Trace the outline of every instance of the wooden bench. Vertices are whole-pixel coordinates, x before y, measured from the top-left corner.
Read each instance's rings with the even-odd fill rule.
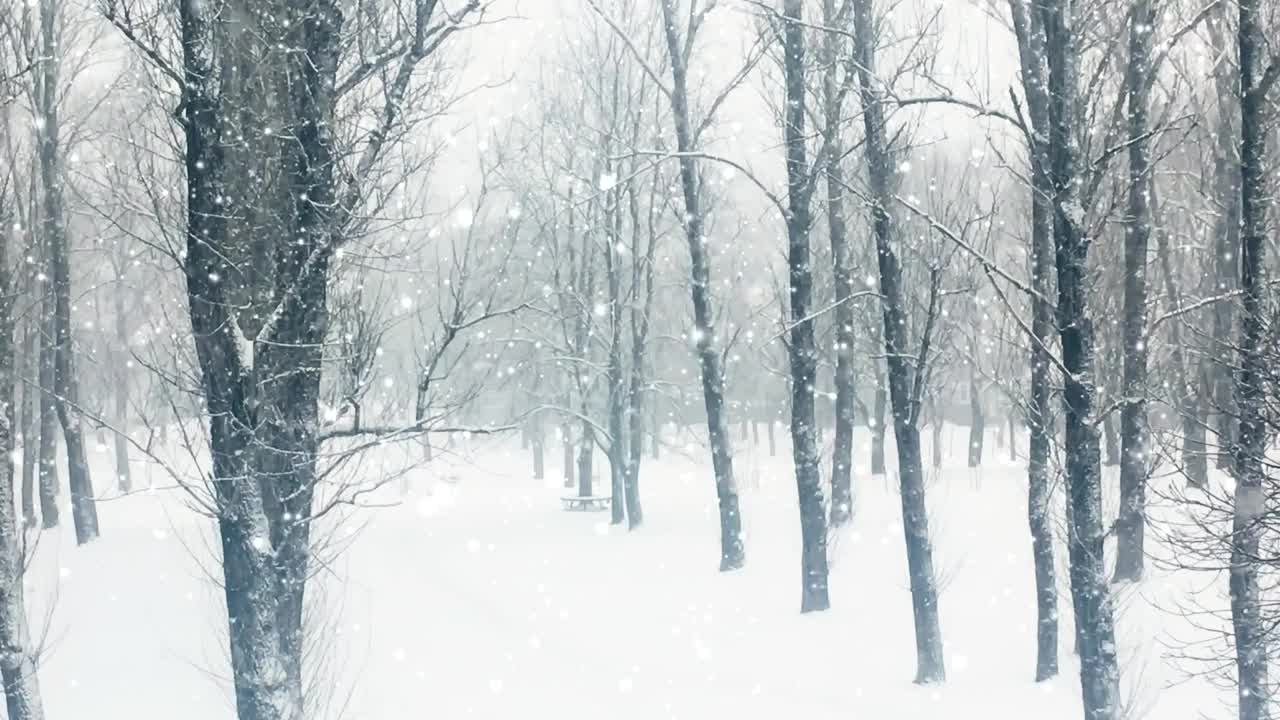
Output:
[[[609,509],[611,505],[611,498],[607,496],[563,496],[561,499],[564,510],[569,511],[601,511]]]

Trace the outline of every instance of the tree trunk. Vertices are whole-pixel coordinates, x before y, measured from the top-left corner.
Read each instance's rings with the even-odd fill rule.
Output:
[[[905,358],[910,351],[906,337],[905,302],[901,286],[901,272],[891,238],[892,169],[880,82],[875,77],[875,41],[873,0],[853,0],[854,39],[859,91],[863,106],[864,148],[871,194],[873,226],[882,296],[883,329],[899,467],[900,493],[915,628],[917,659],[916,683],[942,682],[946,676],[936,583],[933,567],[918,426],[919,390],[911,388],[911,369]]]
[[[832,464],[830,524],[838,528],[850,521],[853,509],[852,474],[854,431],[855,384],[853,367],[854,317],[850,299],[853,292],[851,249],[848,242],[844,203],[843,146],[841,133],[843,104],[837,75],[845,49],[839,35],[829,32],[822,35],[824,140],[827,147],[826,175],[828,227],[833,265],[833,282],[835,293],[836,364],[834,374],[835,398],[835,425],[832,449]],[[823,0],[823,22],[832,28],[839,23],[835,0]]]
[[[1239,288],[1239,254],[1241,242],[1242,205],[1241,172],[1237,121],[1238,81],[1229,58],[1232,51],[1225,31],[1232,23],[1227,11],[1231,4],[1223,4],[1205,25],[1210,42],[1211,54],[1216,60],[1213,71],[1214,92],[1217,96],[1218,114],[1214,140],[1214,202],[1220,208],[1214,230],[1214,276],[1213,293],[1226,294]],[[1232,446],[1236,436],[1233,390],[1233,368],[1229,362],[1214,360],[1211,369],[1212,404],[1216,422],[1216,467],[1230,472],[1234,466]],[[1210,358],[1228,358],[1234,355],[1235,302],[1219,302],[1212,305]]]
[[[582,437],[578,450],[577,466],[578,484],[578,496],[583,497],[592,496],[594,475],[593,468],[593,456],[595,440],[595,434],[593,426],[586,420],[582,421]]]
[[[43,225],[50,270],[53,301],[53,330],[52,345],[54,405],[65,440],[74,529],[78,544],[85,544],[98,536],[98,520],[81,425],[79,388],[72,341],[71,281],[60,153],[58,102],[58,63],[59,51],[56,36],[58,13],[54,0],[42,0],[40,7],[41,39],[45,59],[42,63],[41,84],[37,97],[41,122],[37,126],[38,155],[43,195]]]
[[[802,0],[784,0],[782,10],[784,19],[783,42],[786,99],[784,121],[789,204],[787,222],[789,282],[789,302],[791,314],[790,343],[788,349],[791,373],[791,429],[794,467],[798,491],[802,541],[802,613],[826,610],[830,606],[828,588],[827,532],[815,419],[815,394],[817,355],[814,322],[810,317],[812,297],[812,276],[809,232],[811,223],[809,169],[805,144],[805,31],[802,25]]]
[[[1137,581],[1142,577],[1144,563],[1145,505],[1147,470],[1147,343],[1146,339],[1147,257],[1151,226],[1149,198],[1151,164],[1148,137],[1150,41],[1156,17],[1150,0],[1133,0],[1129,25],[1129,53],[1126,76],[1128,119],[1128,214],[1125,237],[1125,286],[1123,322],[1124,360],[1121,418],[1120,510],[1116,526],[1117,538],[1115,581]]]
[[[115,296],[115,321],[116,339],[123,357],[116,362],[116,386],[113,393],[115,402],[115,420],[114,437],[118,487],[123,492],[129,492],[132,488],[128,437],[130,386],[129,360],[123,359],[129,356],[129,347],[123,288],[118,287]]]
[[[22,492],[22,509],[25,528],[35,528],[39,522],[36,512],[36,482],[39,439],[39,426],[37,420],[41,391],[37,378],[39,364],[37,339],[39,335],[39,303],[35,303],[32,314],[22,323],[23,335],[19,361],[22,369],[19,375],[23,378],[19,425],[22,441],[21,474]]]
[[[60,521],[58,468],[56,459],[59,429],[54,397],[54,360],[52,310],[51,297],[46,293],[41,310],[41,320],[38,378],[40,390],[38,404],[39,413],[38,486],[42,527],[46,529],[57,527]]]
[[[769,457],[775,457],[777,453],[776,424],[776,421],[770,420],[767,424],[767,434]]]
[[[561,432],[563,441],[562,466],[564,485],[565,488],[573,488],[575,484],[574,461],[574,447],[571,427],[567,422],[561,425]]]
[[[1270,716],[1272,689],[1268,679],[1268,637],[1259,578],[1259,553],[1261,529],[1269,511],[1266,485],[1266,454],[1273,438],[1267,426],[1267,384],[1271,367],[1267,352],[1273,345],[1267,341],[1271,306],[1266,274],[1267,219],[1270,202],[1267,168],[1267,87],[1262,72],[1267,44],[1261,28],[1263,5],[1259,0],[1240,0],[1238,30],[1241,112],[1240,178],[1241,198],[1241,273],[1242,309],[1239,362],[1235,391],[1239,435],[1235,450],[1235,496],[1229,584],[1235,647],[1240,720],[1263,720]],[[1279,54],[1270,62],[1280,62]]]
[[[985,417],[981,394],[975,375],[976,371],[971,368],[970,386],[969,391],[970,398],[971,420],[968,450],[968,467],[975,468],[981,466],[985,433]]]
[[[1086,720],[1115,720],[1121,712],[1114,621],[1103,553],[1105,530],[1102,514],[1099,444],[1095,422],[1095,349],[1093,328],[1087,305],[1087,257],[1089,242],[1083,227],[1085,217],[1079,194],[1076,126],[1079,43],[1071,0],[1051,0],[1037,7],[1043,18],[1049,101],[1049,163],[1053,187],[1055,255],[1058,285],[1058,326],[1061,340],[1066,424],[1064,463],[1071,512],[1068,533],[1071,585],[1080,658],[1083,705]]]
[[[655,408],[652,417],[650,452],[651,459],[656,460],[660,459],[662,440],[662,423],[656,407]]]
[[[1052,410],[1052,389],[1050,343],[1053,324],[1051,298],[1054,255],[1052,232],[1052,187],[1047,150],[1042,143],[1027,146],[1032,173],[1031,204],[1031,279],[1033,287],[1030,366],[1030,388],[1027,417],[1029,440],[1028,471],[1028,520],[1031,537],[1037,604],[1037,644],[1035,678],[1038,683],[1049,680],[1058,674],[1058,615],[1055,558],[1053,548],[1054,531],[1051,504],[1050,454],[1056,426]],[[1029,13],[1022,0],[1010,0],[1012,24],[1018,44],[1023,86],[1031,124],[1038,137],[1047,138],[1050,131],[1042,17],[1037,9]],[[1014,448],[1013,424],[1010,416],[1009,445]]]
[[[25,612],[24,591],[25,559],[23,553],[23,527],[17,515],[14,469],[15,385],[16,373],[15,350],[13,341],[15,284],[9,270],[8,245],[9,227],[0,230],[0,678],[3,682],[8,720],[41,720],[44,716],[36,662],[36,650],[32,645]],[[0,217],[4,216],[4,208],[0,207]]]
[[[535,418],[532,430],[532,437],[531,441],[533,460],[533,478],[536,480],[541,480],[545,478],[545,443],[546,439],[540,416]]]
[[[622,298],[620,261],[617,250],[621,240],[621,213],[619,207],[619,192],[615,190],[607,193],[605,215],[607,248],[605,248],[606,276],[609,307],[610,335],[606,377],[608,385],[608,430],[610,437],[608,452],[610,469],[611,509],[611,524],[622,525],[631,509],[626,506],[627,458],[624,407],[626,396],[623,373],[622,344]]]
[[[730,441],[724,406],[724,382],[720,356],[714,344],[715,332],[711,300],[710,261],[704,246],[703,213],[700,202],[699,177],[696,160],[691,154],[696,150],[688,99],[685,43],[678,37],[676,0],[662,0],[664,31],[673,79],[671,101],[676,134],[682,192],[685,205],[685,229],[691,264],[691,296],[694,312],[695,342],[699,363],[719,508],[721,541],[720,570],[725,571],[741,568],[745,561],[738,494],[733,469]]]
[[[879,476],[886,475],[885,456],[886,424],[885,415],[887,408],[888,398],[884,386],[884,377],[877,367],[875,375],[877,383],[873,403],[873,415],[870,419],[871,441],[871,474]]]

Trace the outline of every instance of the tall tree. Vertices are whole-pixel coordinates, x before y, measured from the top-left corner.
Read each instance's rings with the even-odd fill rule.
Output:
[[[60,11],[60,0],[39,0],[41,58],[36,99],[39,118],[36,137],[43,200],[42,229],[50,270],[50,291],[52,295],[52,322],[53,402],[65,441],[73,520],[77,542],[84,545],[99,535],[96,505],[87,459],[72,325],[70,250],[63,190],[62,153],[60,130],[59,102],[63,87],[59,80],[59,67],[62,50],[58,42]]]
[[[850,303],[853,293],[852,256],[846,218],[843,165],[845,154],[842,138],[843,109],[846,85],[839,81],[839,70],[846,65],[847,50],[842,33],[824,32],[821,52],[822,62],[823,142],[826,148],[826,174],[828,228],[833,268],[836,364],[834,375],[835,391],[835,425],[832,449],[832,463],[830,523],[837,528],[850,520],[853,508],[852,478],[856,392],[854,372],[854,309]],[[830,28],[837,28],[845,20],[844,4],[838,11],[834,0],[823,0],[823,24]]]
[[[1087,263],[1090,244],[1080,192],[1081,178],[1078,117],[1079,70],[1081,39],[1079,5],[1073,0],[1049,0],[1035,6],[1042,18],[1049,103],[1048,155],[1053,205],[1053,233],[1058,296],[1057,319],[1062,351],[1065,421],[1064,460],[1069,502],[1068,535],[1070,574],[1084,709],[1087,720],[1114,720],[1121,713],[1113,611],[1107,582],[1103,550],[1106,533],[1102,515],[1099,441],[1097,423],[1094,331],[1087,300]]]
[[[802,540],[802,613],[829,609],[826,517],[820,472],[815,407],[817,356],[814,321],[811,315],[813,283],[809,232],[812,220],[810,204],[814,179],[807,160],[805,128],[806,106],[805,28],[803,24],[803,0],[784,0],[782,7],[783,64],[785,79],[784,131],[788,188],[787,217],[790,326],[788,352],[791,371],[791,429],[794,467],[799,499]]]
[[[1049,347],[1053,326],[1052,308],[1049,299],[1053,282],[1052,189],[1048,158],[1049,112],[1042,17],[1038,11],[1029,12],[1024,0],[1010,0],[1011,19],[1018,45],[1023,90],[1032,131],[1027,140],[1031,172],[1031,252],[1032,308],[1029,399],[1027,417],[1029,439],[1028,470],[1028,518],[1031,535],[1037,599],[1037,638],[1036,681],[1053,678],[1058,672],[1058,650],[1057,593],[1051,509],[1050,453],[1056,428],[1051,405],[1051,359]]]
[[[1134,0],[1130,10],[1128,52],[1125,76],[1126,100],[1128,116],[1128,215],[1125,220],[1123,337],[1124,359],[1121,417],[1122,453],[1120,467],[1121,504],[1117,527],[1117,550],[1114,580],[1136,581],[1141,578],[1144,564],[1148,430],[1147,405],[1147,256],[1152,227],[1150,200],[1149,98],[1151,66],[1151,41],[1157,16],[1152,0]]]
[[[1269,507],[1264,485],[1266,477],[1266,455],[1272,440],[1267,424],[1266,397],[1269,371],[1267,327],[1272,314],[1266,272],[1267,223],[1270,199],[1268,184],[1267,120],[1272,116],[1267,97],[1280,75],[1280,51],[1268,60],[1263,26],[1263,3],[1258,0],[1239,0],[1238,40],[1240,107],[1240,191],[1241,195],[1240,286],[1243,298],[1235,402],[1238,413],[1238,435],[1234,448],[1236,485],[1229,579],[1232,624],[1234,633],[1240,720],[1262,720],[1271,716],[1272,689],[1268,679],[1268,638],[1262,611],[1262,593],[1259,581],[1259,553],[1261,525]]]
[[[869,199],[880,284],[884,344],[897,452],[901,504],[915,627],[918,683],[942,682],[946,676],[938,607],[938,596],[929,528],[919,428],[920,411],[925,383],[929,330],[936,308],[938,281],[936,270],[930,287],[929,314],[924,337],[915,359],[915,373],[909,361],[911,350],[907,331],[906,304],[890,209],[894,201],[892,179],[893,166],[886,122],[884,87],[875,74],[876,46],[874,0],[853,0],[854,49],[859,91],[863,107],[864,149],[870,192]]]
[[[724,375],[721,355],[717,347],[712,304],[711,269],[704,236],[705,215],[703,210],[697,157],[699,136],[706,121],[695,127],[692,117],[688,84],[689,63],[699,27],[706,14],[706,7],[699,11],[696,4],[689,15],[692,19],[681,35],[676,0],[661,0],[664,31],[672,80],[671,86],[662,91],[670,100],[675,130],[682,198],[684,202],[684,226],[690,257],[690,291],[694,314],[695,346],[699,365],[720,517],[721,551],[720,570],[725,571],[741,568],[745,562],[737,484],[734,475],[730,435],[724,397]]]
[[[17,284],[10,269],[9,247],[17,240],[18,233],[10,216],[8,178],[0,178],[0,649],[0,679],[3,683],[8,719],[13,720],[41,720],[44,716],[36,662],[36,649],[32,644],[26,616],[24,597],[25,558],[23,552],[23,523],[17,513],[16,482],[14,462],[14,433],[16,410],[14,393],[16,377],[15,347],[13,339]],[[0,118],[0,132],[8,138],[10,130],[7,113],[8,83],[13,80],[8,55],[0,46],[0,112],[6,113]],[[7,20],[0,18],[0,34],[8,33]]]

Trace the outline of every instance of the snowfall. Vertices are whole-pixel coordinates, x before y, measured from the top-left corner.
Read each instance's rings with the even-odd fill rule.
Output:
[[[1033,683],[1035,606],[1024,466],[989,437],[981,470],[965,468],[967,427],[947,430],[942,468],[927,473],[948,676],[944,685],[914,686],[915,657],[900,508],[892,478],[855,470],[856,519],[832,537],[831,611],[800,615],[800,532],[789,446],[780,440],[777,456],[735,436],[735,464],[742,497],[747,565],[738,572],[719,573],[715,493],[705,446],[670,429],[662,457],[641,466],[645,524],[634,532],[608,524],[608,513],[563,511],[559,448],[547,451],[547,480],[533,480],[530,453],[514,438],[472,438],[419,464],[420,448],[387,446],[368,452],[352,471],[380,488],[325,518],[323,562],[309,590],[314,651],[308,661],[324,717],[369,720],[413,718],[701,719],[862,718],[873,720],[1054,720],[1081,717],[1063,542],[1058,540],[1062,673],[1051,682]],[[49,718],[233,719],[214,527],[175,481],[191,468],[134,458],[135,493],[101,492],[101,539],[77,549],[69,526],[39,534],[27,578],[28,612],[42,650],[41,677]],[[1214,621],[1187,619],[1188,606],[1221,607],[1224,577],[1173,570],[1160,561],[1165,549],[1153,538],[1146,579],[1116,591],[1125,716],[1175,720],[1227,716],[1232,698],[1181,657],[1182,643],[1212,635]],[[112,475],[111,451],[101,445],[91,460],[100,486]],[[1181,512],[1153,492],[1153,524]],[[1115,513],[1115,468],[1107,468],[1107,503]],[[855,457],[867,459],[869,438],[860,428]]]

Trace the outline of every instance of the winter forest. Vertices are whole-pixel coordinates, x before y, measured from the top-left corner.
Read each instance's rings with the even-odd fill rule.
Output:
[[[417,718],[1179,720],[1280,718],[1280,287],[1270,277],[1280,261],[1280,4],[1273,0],[0,0],[0,668],[7,719],[378,720]]]

